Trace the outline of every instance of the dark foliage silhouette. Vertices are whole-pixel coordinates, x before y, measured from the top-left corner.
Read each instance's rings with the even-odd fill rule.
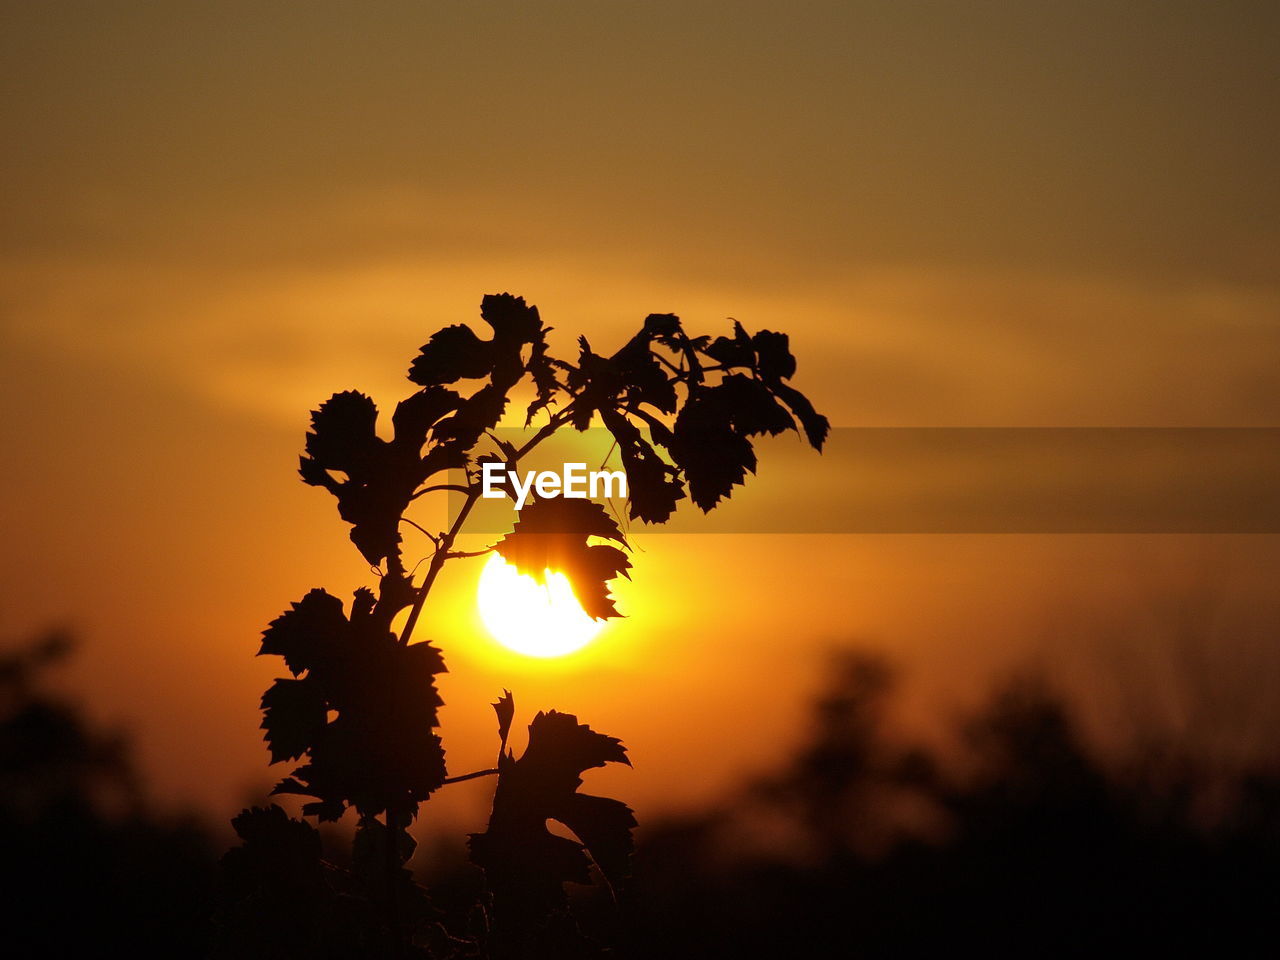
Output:
[[[1085,745],[1073,713],[1045,682],[1025,678],[996,689],[985,704],[952,729],[958,750],[920,749],[895,734],[890,719],[896,676],[877,658],[845,653],[826,672],[829,688],[814,702],[812,730],[782,767],[702,813],[642,830],[622,912],[599,887],[568,886],[578,923],[599,940],[622,923],[615,954],[632,957],[912,956],[970,948],[995,956],[1210,952],[1238,956],[1269,956],[1280,924],[1280,776],[1275,766],[1256,761],[1224,777],[1219,759],[1179,753],[1177,740],[1155,748],[1148,733],[1105,763]],[[209,931],[205,892],[213,886],[213,840],[195,825],[158,818],[143,802],[124,741],[88,726],[73,706],[47,692],[44,677],[67,649],[56,637],[0,657],[0,917],[4,923],[6,957],[202,956]],[[391,882],[404,918],[436,955],[473,956],[482,945],[445,934],[484,928],[476,870],[438,847],[422,868],[434,894],[430,904],[404,867],[388,875],[385,825],[373,819],[344,857],[323,858],[314,826],[261,807],[235,820],[244,842],[223,861],[219,952],[247,956],[377,956],[393,949],[384,917]],[[515,703],[507,696],[498,702],[500,756],[531,769],[528,783],[510,779],[486,835],[535,833],[546,821],[521,820],[573,802],[578,776],[556,750],[548,766],[529,749],[516,761],[504,746],[515,722]],[[535,863],[548,896],[560,903],[550,871],[588,855],[608,863],[612,853],[589,837],[561,845],[564,858]],[[542,933],[562,957],[586,952],[559,906]],[[611,744],[583,736],[582,767],[612,751]],[[253,933],[232,952],[228,927]],[[395,856],[407,861],[412,842],[402,831]],[[553,734],[579,735],[566,717]]]
[[[1255,957],[1271,954],[1280,926],[1280,773],[1274,765],[1241,769],[1225,783],[1212,763],[1185,756],[1174,774],[1155,779],[1132,775],[1148,758],[1138,754],[1126,762],[1104,762],[1085,746],[1072,712],[1044,681],[1024,676],[1002,687],[960,729],[960,750],[946,762],[892,735],[885,718],[894,676],[878,658],[844,653],[831,672],[831,686],[815,705],[813,733],[786,768],[762,780],[714,813],[665,824],[641,839],[631,904],[629,956],[923,956],[965,948],[993,956],[1211,953]],[[1211,794],[1219,798],[1217,815],[1206,822],[1201,801]]]
[[[524,932],[567,905],[564,890],[565,882],[589,883],[591,861],[599,867],[607,882],[616,883],[625,875],[632,850],[631,830],[636,823],[630,809],[620,801],[577,793],[584,770],[611,762],[630,764],[620,740],[593,732],[573,716],[552,711],[538,714],[529,726],[528,745],[519,760],[505,747],[513,706],[509,692],[497,704],[502,749],[499,758],[499,779],[488,830],[470,837],[471,860],[483,869],[493,898],[494,914],[504,924],[494,930],[498,952],[526,952],[530,946]],[[565,824],[580,840],[580,844],[549,832],[545,826],[549,819]]]
[[[306,797],[302,815],[335,821],[353,808],[358,818],[352,867],[341,871],[322,858],[317,831],[275,806],[246,810],[233,823],[242,844],[226,856],[219,913],[221,952],[228,956],[437,956],[477,949],[491,956],[563,956],[590,951],[566,914],[565,882],[589,883],[592,862],[612,885],[626,874],[635,821],[625,804],[576,792],[584,770],[627,759],[622,744],[555,710],[537,713],[520,759],[506,748],[514,707],[509,694],[498,702],[501,745],[497,770],[498,782],[489,829],[471,838],[471,859],[484,873],[487,889],[481,932],[469,942],[446,937],[405,866],[414,851],[407,829],[432,793],[449,782],[438,726],[436,676],[446,670],[443,656],[429,641],[410,642],[426,601],[446,561],[493,552],[540,579],[548,568],[565,573],[585,611],[598,620],[618,616],[608,583],[629,570],[626,538],[601,504],[583,500],[536,499],[521,508],[512,532],[479,554],[454,550],[480,492],[479,466],[495,459],[512,471],[520,459],[563,426],[584,430],[597,419],[613,434],[628,479],[630,519],[660,524],[687,495],[704,512],[716,507],[757,466],[751,438],[795,429],[820,451],[829,425],[788,381],[797,369],[785,334],[763,331],[750,335],[735,321],[732,337],[689,336],[676,315],[651,314],[632,338],[611,356],[599,355],[580,337],[577,363],[551,357],[539,311],[506,293],[483,298],[480,314],[491,335],[485,340],[463,324],[434,333],[410,365],[408,379],[421,388],[395,406],[389,440],[379,435],[375,401],[353,390],[336,394],[314,411],[299,468],[302,479],[333,494],[353,543],[378,574],[377,591],[359,587],[349,603],[315,588],[268,626],[259,653],[281,656],[291,676],[276,680],[261,699],[271,762],[300,762],[273,792]],[[545,423],[519,448],[492,435],[517,385],[527,378],[535,393],[525,412],[526,427],[545,415]],[[405,516],[418,497],[450,491],[465,497],[449,529],[432,534]],[[420,581],[401,537],[406,527],[422,532],[432,543]],[[547,832],[546,820],[557,820],[578,836],[575,843]],[[449,470],[465,471],[461,485],[441,477]],[[391,623],[408,611],[398,637]]]
[[[0,655],[0,852],[0,921],[4,927],[3,950],[6,956],[28,958],[95,956],[112,947],[132,956],[200,956],[208,940],[207,908],[214,863],[214,842],[195,822],[156,816],[149,808],[133,768],[125,739],[93,728],[73,705],[46,690],[46,675],[74,649],[66,635],[56,634]]]

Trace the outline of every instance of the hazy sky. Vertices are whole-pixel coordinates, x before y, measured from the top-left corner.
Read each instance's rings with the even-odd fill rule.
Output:
[[[732,318],[792,333],[802,386],[837,425],[1280,425],[1280,6],[1269,2],[803,3],[715,2],[0,3],[0,373],[3,525],[10,548],[0,560],[0,627],[8,634],[69,618],[87,637],[76,680],[105,716],[131,718],[166,792],[220,802],[264,771],[255,701],[273,667],[250,659],[260,626],[315,583],[344,594],[367,578],[327,500],[292,477],[308,409],[336,389],[363,387],[388,405],[404,393],[407,360],[437,326],[472,318],[482,293],[509,290],[540,304],[563,349],[582,331],[604,350],[648,312],[673,311],[708,331]],[[793,632],[786,649],[809,651],[830,640],[870,635],[923,662],[986,666],[1059,594],[1107,592],[1160,556],[1256,569],[1273,545],[827,537],[663,540],[638,559],[633,621],[611,631],[617,654],[573,669],[606,671],[594,687],[476,653],[466,573],[453,588],[458,646],[446,695],[463,729],[487,730],[487,695],[517,681],[564,709],[604,711],[597,725],[634,743],[634,791],[694,796],[697,783],[672,788],[680,754],[728,742],[716,771],[747,766],[768,750],[730,732],[773,716],[743,709],[771,683],[780,716],[793,716],[817,669],[808,655],[778,659],[772,630]],[[688,740],[688,716],[707,698],[723,707],[706,741]],[[767,593],[782,584],[812,608],[735,607]],[[741,583],[699,583],[699,572],[729,557],[744,565]],[[646,756],[661,757],[663,780],[642,776]],[[744,645],[725,631],[752,624],[758,638]]]

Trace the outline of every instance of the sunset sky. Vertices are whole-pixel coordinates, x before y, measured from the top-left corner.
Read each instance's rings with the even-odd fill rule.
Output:
[[[836,426],[1280,426],[1280,5],[1264,2],[714,2],[64,3],[0,3],[0,441],[7,453],[0,477],[0,632],[6,644],[53,623],[74,626],[84,647],[65,680],[97,716],[133,731],[158,799],[223,815],[270,782],[256,701],[279,665],[253,658],[262,626],[313,585],[345,596],[370,578],[328,499],[294,474],[309,410],[335,390],[364,389],[386,410],[410,391],[403,375],[418,347],[441,325],[475,320],[482,294],[509,290],[537,304],[565,356],[580,332],[611,353],[649,312],[678,312],[693,331],[726,332],[731,321],[790,332],[801,387]],[[454,565],[419,630],[446,651],[444,733],[452,773],[490,766],[495,745],[489,701],[510,686],[522,719],[545,706],[573,712],[629,744],[636,769],[598,775],[643,814],[704,800],[786,750],[831,644],[866,642],[898,659],[917,682],[908,710],[917,719],[973,695],[980,679],[1033,657],[1102,671],[1173,622],[1204,629],[1236,665],[1253,662],[1278,619],[1265,599],[1280,552],[1272,537],[1093,537],[656,535],[638,532],[634,579],[617,590],[627,621],[609,626],[583,654],[544,664],[499,651],[475,617],[476,566]],[[457,787],[464,819],[487,787]]]

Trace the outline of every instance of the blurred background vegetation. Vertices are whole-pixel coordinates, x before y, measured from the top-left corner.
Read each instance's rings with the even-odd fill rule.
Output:
[[[1122,746],[1099,747],[1047,671],[1029,668],[994,685],[983,702],[955,719],[946,742],[919,743],[896,727],[893,708],[906,681],[879,655],[844,646],[820,666],[825,685],[809,707],[808,731],[782,766],[752,778],[700,811],[642,824],[632,878],[613,901],[603,889],[583,888],[573,905],[582,928],[621,956],[802,956],[851,952],[900,955],[970,946],[998,956],[1035,952],[1197,949],[1248,953],[1271,940],[1280,917],[1280,768],[1269,749],[1235,754],[1204,749],[1205,737],[1187,737],[1165,723],[1136,723]],[[75,647],[65,635],[53,634],[9,649],[0,662],[0,814],[5,870],[4,922],[17,956],[68,956],[117,948],[135,955],[201,956],[211,944],[217,857],[230,843],[224,827],[153,807],[130,759],[128,740],[88,723],[74,702],[55,692],[50,675]],[[426,834],[413,863],[449,933],[467,937],[480,876],[466,862],[462,838]],[[1203,735],[1214,718],[1209,669],[1186,660],[1186,695]],[[1259,735],[1268,734],[1270,691],[1243,684],[1232,698],[1235,717],[1252,715]],[[1190,658],[1194,644],[1184,637],[1174,647]]]

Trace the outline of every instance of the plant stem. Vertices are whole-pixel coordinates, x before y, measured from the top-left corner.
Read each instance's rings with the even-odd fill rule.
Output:
[[[389,922],[390,929],[394,942],[394,955],[401,958],[404,954],[405,940],[400,914],[399,903],[398,876],[400,868],[398,853],[398,817],[388,808],[385,815],[387,837],[384,861],[387,887]]]
[[[493,548],[492,547],[481,550],[475,551],[450,551],[447,556],[447,559],[454,559],[473,558],[483,556],[491,553]]]
[[[442,785],[446,785],[470,780],[486,776],[497,775],[500,771],[496,768],[491,768],[453,777],[447,778],[442,781]]]
[[[451,548],[482,492],[482,488],[477,485],[467,488],[456,487],[452,489],[467,490],[467,498],[449,530],[440,539],[422,584],[417,590],[411,611],[400,638],[402,646],[408,643],[419,617],[426,598],[446,561],[452,557]],[[525,445],[518,449],[508,462],[512,466],[541,442],[555,432],[569,417],[573,407],[571,403],[548,421]],[[443,485],[447,490],[451,485]]]
[[[403,646],[407,644],[419,617],[425,600],[439,573],[448,558],[448,552],[480,495],[480,491],[477,489],[469,494],[451,528],[441,537],[439,545],[433,555],[422,585],[418,588],[410,614],[401,635],[400,642]]]
[[[414,500],[420,497],[433,492],[449,491],[467,494],[471,494],[471,488],[467,486],[452,484],[439,484],[424,488],[415,492],[409,499]]]

